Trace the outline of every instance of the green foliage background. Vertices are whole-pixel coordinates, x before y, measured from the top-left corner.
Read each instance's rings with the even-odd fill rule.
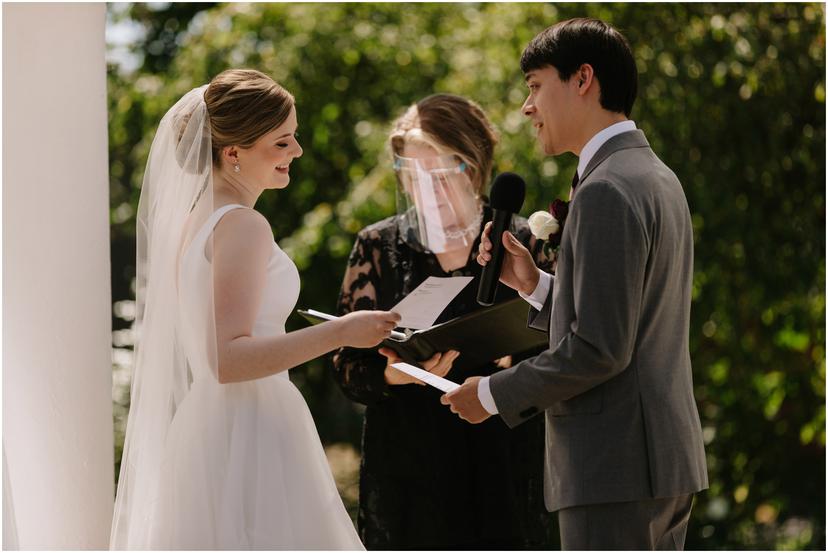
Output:
[[[558,20],[579,16],[600,17],[621,30],[632,44],[640,72],[640,93],[632,116],[660,157],[680,176],[693,214],[696,245],[691,340],[696,392],[706,439],[711,487],[696,497],[687,548],[825,548],[825,12],[822,4],[203,4],[135,5],[125,14],[147,30],[134,46],[144,65],[130,73],[110,64],[108,73],[113,276],[115,348],[128,352],[130,282],[134,276],[134,217],[146,155],[158,120],[180,95],[229,67],[253,67],[268,73],[296,95],[304,157],[293,164],[290,188],[263,196],[257,206],[270,220],[277,240],[296,262],[303,278],[299,305],[332,311],[355,232],[393,211],[393,176],[384,146],[390,121],[407,105],[435,91],[463,94],[481,103],[501,132],[496,171],[513,170],[525,176],[529,186],[524,215],[565,194],[577,158],[542,158],[519,109],[526,93],[517,61],[524,45],[536,34]],[[360,443],[361,411],[341,396],[329,374],[329,361],[323,358],[291,372],[309,403],[324,443]],[[127,402],[122,380],[116,399],[116,426],[121,432]],[[292,317],[289,330],[303,325]]]

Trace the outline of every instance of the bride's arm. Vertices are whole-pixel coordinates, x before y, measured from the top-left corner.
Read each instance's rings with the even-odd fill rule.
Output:
[[[301,364],[343,346],[373,347],[389,334],[399,319],[396,314],[379,311],[363,311],[329,322],[274,337],[252,337],[252,330],[261,305],[273,240],[269,224],[261,214],[249,209],[236,209],[227,213],[216,226],[213,243],[213,268],[218,380],[222,383],[238,382],[270,376]]]

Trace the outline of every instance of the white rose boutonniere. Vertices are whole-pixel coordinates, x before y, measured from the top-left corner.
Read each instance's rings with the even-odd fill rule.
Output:
[[[549,236],[558,232],[560,228],[560,223],[552,214],[547,211],[536,211],[529,217],[528,222],[529,227],[533,235],[540,240],[548,240]]]
[[[560,245],[563,230],[568,213],[569,202],[557,199],[551,203],[548,211],[539,211],[532,214],[528,220],[528,224],[533,235],[539,240],[544,241],[543,248],[546,255],[551,258]]]

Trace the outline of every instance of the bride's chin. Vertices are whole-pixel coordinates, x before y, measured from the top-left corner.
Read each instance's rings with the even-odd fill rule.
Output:
[[[289,185],[290,181],[289,175],[283,174],[279,174],[272,177],[265,187],[268,189],[281,189],[285,188]]]

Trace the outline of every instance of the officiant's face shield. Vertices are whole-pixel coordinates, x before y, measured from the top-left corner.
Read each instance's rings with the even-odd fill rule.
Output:
[[[442,253],[467,247],[473,243],[479,232],[482,215],[480,199],[469,177],[466,165],[453,155],[410,158],[394,155],[394,166],[397,178],[397,212],[401,219],[403,235],[410,241],[418,243],[425,249],[435,253]]]

